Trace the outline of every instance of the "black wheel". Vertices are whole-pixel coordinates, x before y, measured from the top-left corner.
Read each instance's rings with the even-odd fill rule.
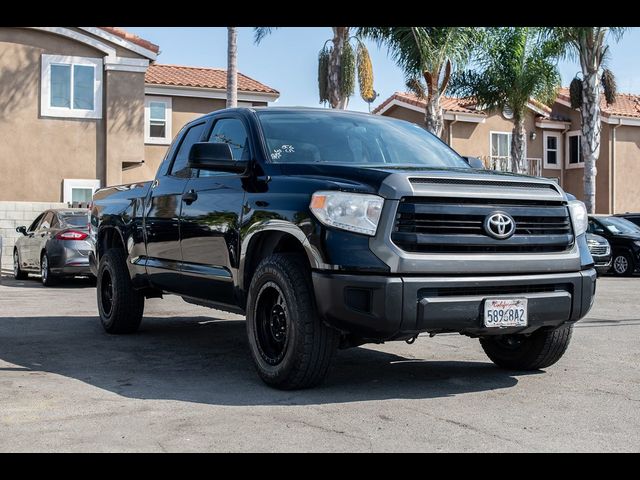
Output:
[[[303,258],[287,254],[274,254],[261,262],[254,275],[248,292],[247,315],[247,332],[251,353],[258,372],[264,382],[274,387],[287,390],[306,388],[317,385],[325,378],[338,345],[340,336],[338,332],[324,324],[319,317],[316,311],[309,270]]]
[[[126,258],[124,252],[119,249],[110,249],[100,260],[97,279],[97,296],[98,308],[101,322],[106,332],[114,334],[125,334],[137,331],[141,322],[144,308],[144,296],[133,288],[126,264]]]
[[[572,335],[573,326],[567,326],[552,330],[539,330],[530,335],[508,335],[488,336],[480,338],[481,345],[488,357],[497,365],[503,368],[517,370],[535,370],[545,368],[554,364],[561,358],[567,349]]]
[[[28,278],[28,274],[26,272],[22,271],[20,267],[19,254],[17,248],[16,250],[15,248],[13,257],[14,265],[13,274],[14,272],[14,279],[19,280],[24,280]]]
[[[618,252],[614,254],[612,265],[612,271],[618,276],[631,276],[635,269],[635,263],[632,256],[627,252]]]
[[[41,280],[43,285],[48,287],[56,284],[59,280],[51,271],[49,258],[47,253],[43,252],[41,256],[41,260],[40,264],[41,268]]]

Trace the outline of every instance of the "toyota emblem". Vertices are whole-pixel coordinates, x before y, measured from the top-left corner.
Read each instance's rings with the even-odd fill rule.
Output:
[[[506,213],[502,212],[495,212],[486,216],[484,223],[484,229],[488,235],[497,239],[506,239],[510,237],[514,234],[516,227],[514,219]]]

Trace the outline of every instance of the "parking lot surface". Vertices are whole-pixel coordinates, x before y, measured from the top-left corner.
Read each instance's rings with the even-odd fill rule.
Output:
[[[266,387],[256,375],[249,354],[242,317],[187,304],[177,297],[148,300],[141,332],[128,336],[110,336],[103,332],[96,315],[95,287],[80,279],[44,289],[36,279],[19,282],[4,276],[0,285],[0,451],[465,451],[488,452],[552,451],[640,451],[640,278],[600,278],[595,306],[587,318],[577,324],[570,349],[558,363],[542,372],[509,372],[498,369],[485,356],[478,341],[457,335],[421,336],[412,346],[400,341],[339,351],[328,381],[314,390],[283,392]]]

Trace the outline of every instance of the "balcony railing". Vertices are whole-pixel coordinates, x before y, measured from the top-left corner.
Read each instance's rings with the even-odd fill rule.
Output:
[[[481,158],[487,168],[492,170],[505,171],[511,171],[511,159],[507,156],[485,156]],[[526,158],[527,169],[526,174],[534,176],[542,176],[542,158]]]

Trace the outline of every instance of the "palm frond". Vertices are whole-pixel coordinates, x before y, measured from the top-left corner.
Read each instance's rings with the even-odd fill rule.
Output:
[[[254,27],[254,43],[258,45],[259,45],[264,38],[269,35],[275,30],[279,27]]]

